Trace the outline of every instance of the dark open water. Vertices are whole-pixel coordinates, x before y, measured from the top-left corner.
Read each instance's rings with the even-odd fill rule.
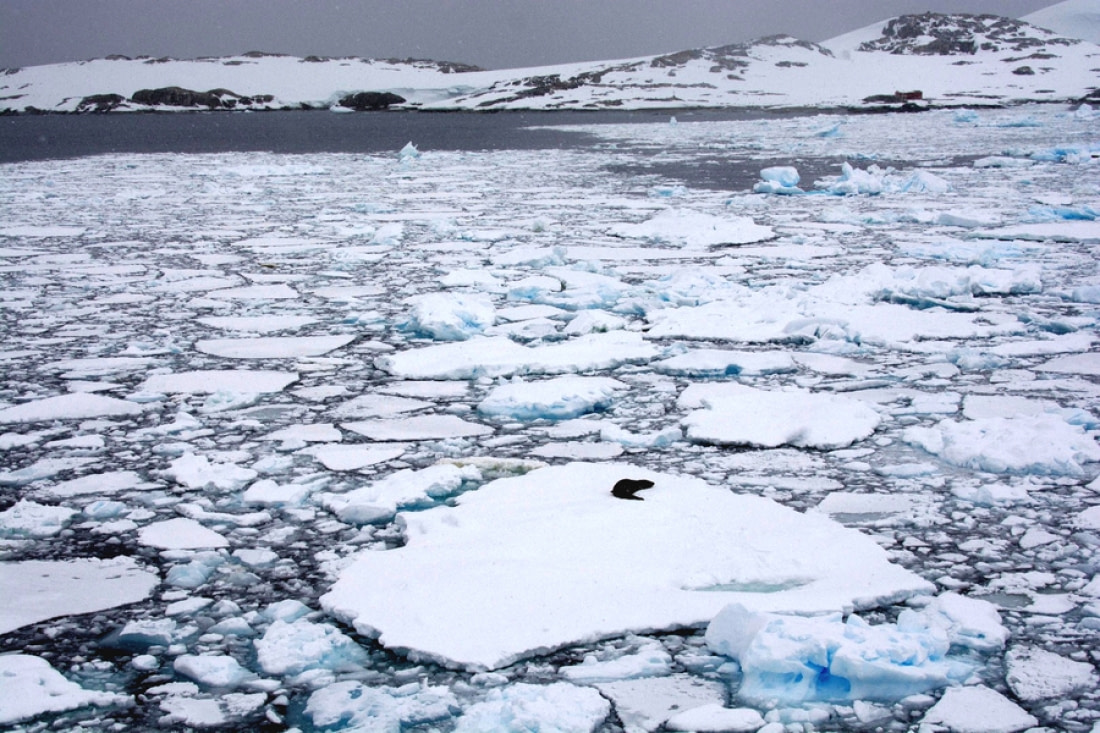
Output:
[[[609,122],[652,122],[670,119],[670,111],[606,112],[371,112],[336,114],[322,111],[288,111],[284,112],[189,112],[90,114],[52,114],[0,118],[0,164],[112,153],[213,153],[259,151],[282,153],[373,153],[397,151],[410,140],[423,150],[524,150],[584,146],[589,139],[581,133],[550,130],[528,130],[531,126]],[[761,112],[677,112],[676,116],[686,119],[746,119]]]
[[[665,111],[447,113],[393,112],[335,114],[322,111],[283,111],[250,113],[200,112],[22,116],[0,117],[0,163],[118,153],[202,153],[264,151],[283,153],[372,153],[396,151],[412,140],[421,150],[484,150],[583,147],[592,139],[580,133],[528,128],[532,126],[667,121],[672,113]],[[740,119],[777,115],[773,113],[733,111],[675,112],[679,119]]]

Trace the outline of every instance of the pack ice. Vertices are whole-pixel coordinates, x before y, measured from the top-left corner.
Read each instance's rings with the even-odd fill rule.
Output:
[[[610,730],[1090,730],[1100,718],[1100,488],[1097,234],[1096,115],[1050,105],[901,115],[799,115],[592,125],[586,116],[552,134],[577,143],[544,149],[441,151],[417,140],[402,154],[119,155],[2,165],[0,184],[0,612],[0,721],[23,729]],[[621,480],[638,481],[632,500],[612,493]]]

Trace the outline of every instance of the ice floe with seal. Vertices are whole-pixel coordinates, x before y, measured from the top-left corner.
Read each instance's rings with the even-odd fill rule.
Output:
[[[320,601],[325,609],[386,646],[419,659],[433,659],[457,667],[493,669],[554,649],[626,633],[701,626],[734,600],[755,610],[812,613],[849,611],[930,591],[928,582],[889,562],[884,551],[871,539],[819,515],[803,515],[764,498],[734,494],[695,478],[656,473],[625,464],[573,463],[494,481],[454,499],[455,505],[399,514],[408,543],[395,551],[361,553]],[[621,478],[650,479],[656,484],[638,501],[622,501],[610,493]]]

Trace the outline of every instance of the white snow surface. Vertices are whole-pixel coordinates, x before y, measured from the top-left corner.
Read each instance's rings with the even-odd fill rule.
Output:
[[[157,574],[139,565],[130,558],[120,557],[111,560],[79,559],[64,561],[32,560],[0,563],[0,594],[7,599],[19,598],[18,602],[5,602],[0,610],[0,633],[6,633],[30,624],[62,616],[95,612],[145,600],[160,582]]]
[[[321,600],[326,609],[386,645],[459,666],[494,669],[533,653],[606,637],[626,630],[645,631],[703,624],[729,602],[737,601],[757,610],[816,612],[848,610],[928,590],[928,583],[892,564],[872,541],[823,517],[797,514],[763,498],[733,494],[689,477],[657,474],[624,464],[571,464],[498,480],[457,499],[457,505],[401,515],[408,526],[409,544],[396,551],[362,553]],[[611,496],[611,487],[621,478],[647,478],[655,482],[642,501],[625,501]]]
[[[0,698],[0,724],[11,725],[46,713],[70,710],[87,706],[109,707],[132,705],[132,699],[121,694],[88,690],[67,679],[45,660],[37,656],[21,654],[0,654],[0,686],[5,692]]]
[[[0,93],[9,98],[7,108],[19,110],[75,111],[90,95],[114,93],[128,99],[119,109],[137,111],[151,108],[129,99],[137,90],[180,86],[197,91],[230,90],[220,96],[242,109],[318,108],[346,111],[338,101],[356,91],[391,92],[405,100],[404,106],[441,109],[679,108],[704,107],[777,107],[862,105],[869,95],[894,93],[899,80],[919,80],[925,98],[987,104],[989,99],[1045,101],[1081,98],[1093,88],[1088,59],[1096,47],[1087,41],[1065,44],[1059,34],[1095,41],[1095,8],[1082,0],[1028,16],[1040,26],[1053,27],[1057,33],[1026,25],[1019,33],[1034,41],[1044,63],[1035,63],[1030,74],[1012,74],[1025,63],[1012,42],[987,42],[984,33],[964,32],[963,38],[973,38],[976,52],[967,55],[967,65],[954,65],[960,54],[930,55],[861,49],[861,44],[881,38],[885,21],[817,45],[780,35],[743,44],[653,57],[519,69],[452,73],[438,63],[350,58],[306,58],[269,54],[187,60],[163,59],[102,59],[13,70],[0,87]],[[400,156],[407,161],[418,160],[421,152],[410,142]],[[239,96],[249,97],[248,103],[237,103]]]

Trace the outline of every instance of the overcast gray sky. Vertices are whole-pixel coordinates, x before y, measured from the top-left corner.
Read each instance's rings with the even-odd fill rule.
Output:
[[[228,55],[257,50],[303,55],[353,55],[365,57],[411,57],[464,62],[490,68],[512,68],[565,62],[622,58],[730,43],[783,32],[816,42],[894,15],[925,11],[991,13],[1016,17],[1055,3],[1050,0],[0,0],[0,68],[82,60],[111,54],[192,57],[206,55]]]

